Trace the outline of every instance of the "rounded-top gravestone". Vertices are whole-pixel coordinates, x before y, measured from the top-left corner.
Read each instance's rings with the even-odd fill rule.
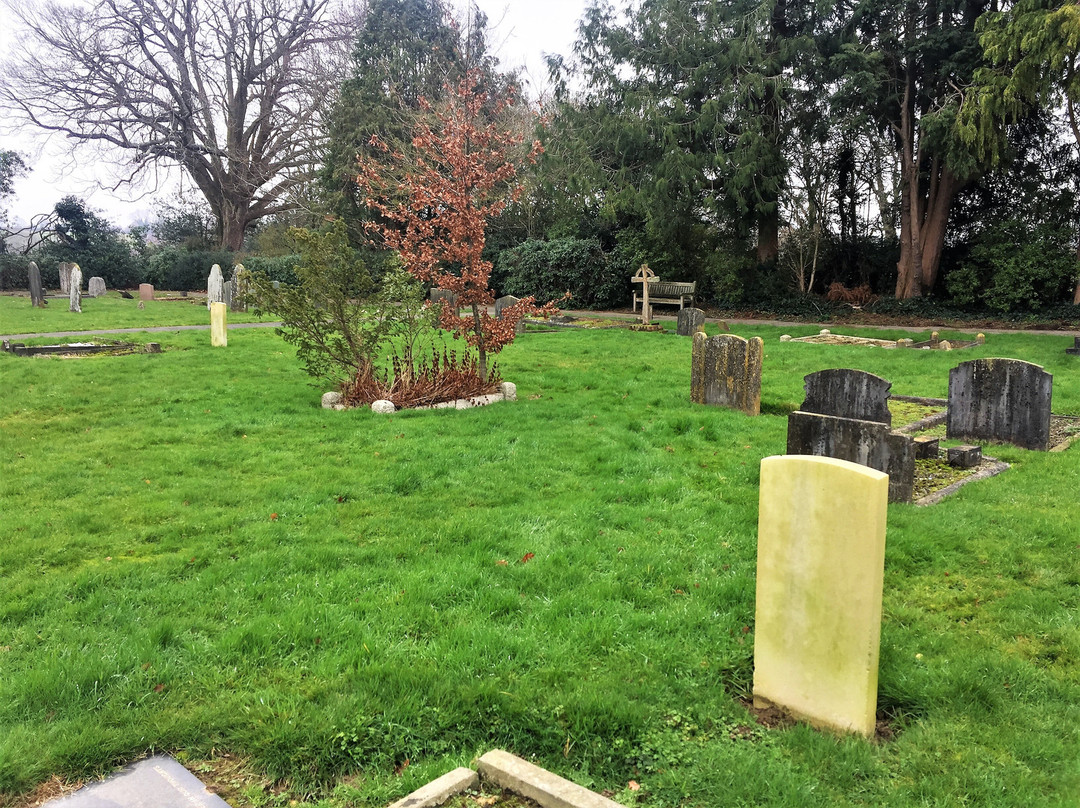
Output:
[[[98,276],[94,276],[89,279],[88,284],[88,296],[95,298],[106,294],[106,285],[104,279]]]
[[[81,270],[77,264],[72,264],[69,276],[69,312],[81,313],[81,296],[82,274]]]
[[[705,319],[705,312],[699,308],[688,307],[680,310],[677,317],[677,334],[681,336],[691,336],[698,331],[704,329]]]
[[[212,304],[216,302],[223,303],[225,299],[224,281],[221,269],[218,264],[214,264],[211,269],[208,279],[208,287],[207,308],[210,309]]]

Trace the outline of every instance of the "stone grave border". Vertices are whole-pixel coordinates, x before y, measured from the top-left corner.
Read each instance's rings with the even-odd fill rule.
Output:
[[[148,353],[161,353],[160,343],[153,342],[145,344],[116,342],[100,344],[96,343],[80,343],[28,346],[22,343],[5,341],[2,345],[2,350],[20,356],[54,355],[81,356],[104,353],[115,355],[127,355],[141,352]]]
[[[535,802],[542,808],[622,808],[620,804],[565,779],[510,753],[496,749],[486,753],[476,761],[476,770],[462,766],[431,782],[392,804],[389,808],[433,808],[464,791],[477,788],[482,779]]]
[[[398,412],[406,412],[445,409],[464,410],[505,401],[517,401],[517,389],[515,384],[503,381],[499,383],[496,393],[477,396],[398,410],[390,401],[382,400],[372,402],[369,409],[378,414],[392,414]],[[331,391],[323,394],[321,401],[322,408],[334,410],[365,409],[364,406],[350,408],[343,405],[341,392]]]

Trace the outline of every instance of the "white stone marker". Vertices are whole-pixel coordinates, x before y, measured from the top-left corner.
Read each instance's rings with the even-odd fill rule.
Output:
[[[211,322],[211,345],[217,347],[223,347],[227,346],[227,325],[226,321],[228,306],[223,302],[214,302],[210,304]]]
[[[872,736],[875,728],[888,485],[888,475],[848,461],[812,456],[773,456],[761,461],[753,691],[755,707],[777,706],[816,726]]]
[[[225,298],[224,281],[220,265],[214,264],[211,269],[208,279],[208,286],[207,309],[212,308],[212,304],[216,302],[224,302]]]
[[[69,312],[81,313],[81,295],[82,273],[78,264],[72,264],[69,277]]]

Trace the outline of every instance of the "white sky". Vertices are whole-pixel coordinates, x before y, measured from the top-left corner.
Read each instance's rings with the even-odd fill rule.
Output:
[[[41,132],[15,132],[0,129],[0,148],[17,150],[27,156],[34,171],[16,181],[14,197],[5,204],[13,221],[26,220],[35,214],[49,211],[64,196],[75,195],[87,200],[91,207],[102,212],[113,223],[126,226],[150,219],[154,195],[164,193],[151,188],[110,190],[112,173],[106,161],[93,159],[88,152],[82,152],[77,165],[72,162],[65,138],[58,135],[43,137]],[[547,84],[543,57],[547,54],[569,55],[579,20],[589,0],[475,0],[477,6],[488,16],[490,45],[500,59],[502,68],[523,66],[532,93],[544,90]],[[6,55],[12,44],[6,25],[0,24],[0,53]],[[175,193],[175,179],[164,178],[160,185]],[[10,13],[0,4],[0,17]],[[454,0],[461,7],[464,0]]]

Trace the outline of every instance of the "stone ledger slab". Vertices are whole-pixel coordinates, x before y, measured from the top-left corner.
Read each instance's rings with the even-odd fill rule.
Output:
[[[168,756],[157,755],[130,765],[103,781],[86,786],[70,795],[45,803],[45,808],[231,808],[224,800],[208,791],[204,784],[174,759]]]
[[[760,479],[753,692],[756,707],[776,705],[818,727],[872,736],[875,728],[888,488],[887,475],[857,464],[826,457],[773,456],[762,460]]]

